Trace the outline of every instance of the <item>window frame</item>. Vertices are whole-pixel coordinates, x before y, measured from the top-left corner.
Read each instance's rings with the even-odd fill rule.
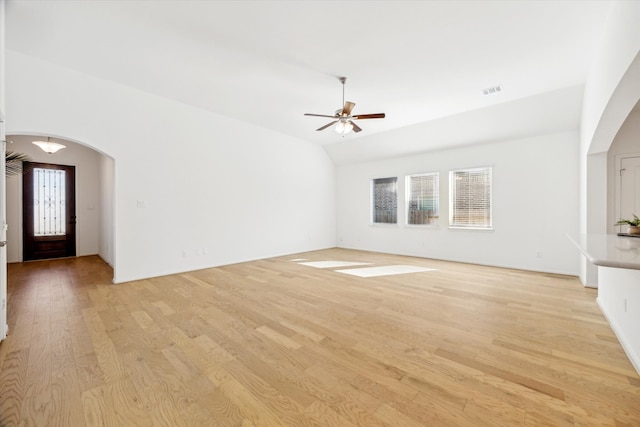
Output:
[[[67,185],[67,171],[63,169],[59,169],[40,167],[33,167],[33,201],[35,204],[34,208],[33,223],[34,237],[38,238],[47,237],[58,237],[67,235],[66,191]]]
[[[434,172],[427,172],[408,175],[405,178],[405,224],[409,227],[439,227],[440,211],[440,171]],[[425,176],[431,176],[435,177],[435,183],[433,184],[434,194],[434,198],[432,201],[436,208],[436,215],[428,218],[434,218],[434,222],[420,223],[411,223],[410,220],[412,211],[410,207],[412,200],[412,178],[419,177],[423,177]]]
[[[449,171],[449,228],[454,229],[479,230],[486,230],[490,231],[494,229],[493,222],[493,166],[479,166],[475,167],[453,169]],[[485,225],[477,222],[465,224],[460,222],[454,223],[456,208],[455,210],[456,195],[455,186],[457,173],[464,172],[468,173],[485,170],[485,176],[489,177],[488,197],[484,198],[488,204],[488,224]],[[485,186],[485,192],[487,191]],[[485,213],[487,210],[485,207]]]

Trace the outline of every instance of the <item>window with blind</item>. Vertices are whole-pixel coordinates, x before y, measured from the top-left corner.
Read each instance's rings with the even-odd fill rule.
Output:
[[[424,225],[435,224],[439,216],[439,173],[430,173],[411,175],[406,177],[407,207],[407,224],[412,225]]]
[[[397,224],[397,177],[393,177],[391,178],[381,178],[372,180],[372,223],[391,224]]]
[[[492,167],[480,167],[475,168],[450,171],[450,194],[449,225],[452,227],[460,227],[490,229],[492,228],[492,210],[491,206],[492,184]]]

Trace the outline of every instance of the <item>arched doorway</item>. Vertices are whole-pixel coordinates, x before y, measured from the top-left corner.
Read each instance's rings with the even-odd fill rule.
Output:
[[[8,135],[7,140],[12,141],[8,146],[8,150],[25,154],[34,162],[71,166],[75,167],[76,219],[76,230],[75,243],[77,256],[90,255],[98,255],[107,263],[114,267],[113,246],[114,236],[113,232],[114,214],[114,175],[115,163],[114,159],[85,145],[59,137],[51,138],[67,147],[53,154],[46,153],[32,143],[34,139],[43,139],[32,135]],[[24,244],[22,220],[24,214],[22,205],[23,193],[22,177],[8,177],[7,182],[7,235],[8,245],[7,259],[9,263],[23,261],[23,252]]]

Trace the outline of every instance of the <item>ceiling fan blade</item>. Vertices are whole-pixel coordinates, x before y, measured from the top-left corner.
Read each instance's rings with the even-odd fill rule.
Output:
[[[351,117],[354,119],[372,119],[385,118],[385,113],[375,113],[373,114],[361,114]]]
[[[351,112],[355,105],[355,103],[348,101],[346,101],[344,107],[342,111],[342,114],[347,116],[351,114]]]
[[[353,127],[353,129],[352,130],[357,133],[358,132],[362,131],[362,129],[356,124],[353,121],[349,120],[349,122]]]
[[[321,131],[325,129],[338,122],[337,120],[335,121],[333,121],[315,130],[317,131]]]
[[[334,118],[337,116],[333,115],[326,115],[318,114],[308,113],[303,114],[306,116],[323,117],[330,118]]]

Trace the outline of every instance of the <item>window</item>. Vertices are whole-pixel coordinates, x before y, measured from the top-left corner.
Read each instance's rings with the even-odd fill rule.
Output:
[[[436,222],[439,216],[439,173],[430,173],[407,176],[406,180],[407,196],[407,224],[414,225],[423,225],[432,224]]]
[[[372,223],[382,223],[397,224],[397,177],[389,178],[372,179]]]
[[[450,218],[449,222],[451,227],[483,228],[488,229],[492,228],[491,202],[492,182],[492,169],[489,167],[476,168],[450,171]]]
[[[33,168],[34,220],[34,236],[65,235],[66,218],[65,207],[65,170],[60,170],[51,169]]]

